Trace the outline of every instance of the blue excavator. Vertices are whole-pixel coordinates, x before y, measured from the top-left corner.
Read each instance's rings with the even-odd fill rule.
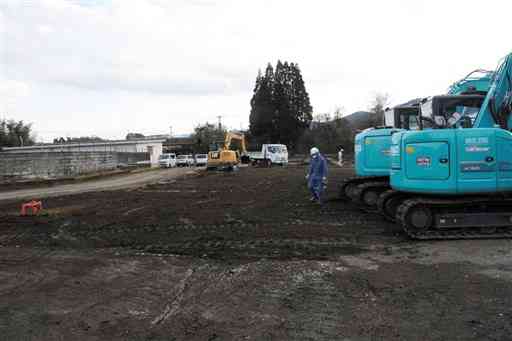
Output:
[[[420,99],[415,99],[405,103],[385,110],[384,117],[385,122],[384,126],[369,128],[356,135],[354,144],[355,154],[355,169],[356,177],[346,179],[342,184],[340,190],[340,196],[345,199],[350,199],[360,204],[367,209],[371,209],[376,203],[379,193],[383,190],[389,188],[390,155],[391,139],[392,134],[402,130],[415,129],[418,125],[419,107]]]
[[[430,98],[420,105],[421,122],[419,131],[399,131],[392,135],[390,184],[393,190],[383,194],[388,196],[387,201],[393,202],[390,208],[409,236],[416,239],[444,239],[512,237],[512,54],[508,54],[493,74],[489,91],[437,96]]]
[[[391,138],[396,132],[419,129],[422,124],[419,113],[420,109],[421,99],[415,99],[387,110],[384,112],[385,125],[381,127],[369,128],[355,136],[355,169],[356,177],[346,179],[342,184],[340,190],[340,198],[349,199],[359,204],[366,210],[376,210],[379,206],[379,199],[383,192],[390,189],[389,178],[391,167]],[[493,72],[479,69],[472,72],[461,80],[452,84],[448,90],[448,94],[481,94],[487,92]],[[390,220],[394,220],[394,214],[387,216]]]

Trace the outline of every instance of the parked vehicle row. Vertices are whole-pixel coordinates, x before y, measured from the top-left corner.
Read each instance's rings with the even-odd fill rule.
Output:
[[[201,166],[205,166],[207,161],[207,154],[196,154],[195,156],[190,154],[185,154],[177,155],[174,153],[165,153],[160,155],[159,160],[159,166],[163,168],[184,167]]]

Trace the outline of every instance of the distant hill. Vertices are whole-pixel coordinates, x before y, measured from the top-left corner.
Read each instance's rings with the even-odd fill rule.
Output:
[[[368,128],[368,122],[370,121],[370,117],[371,113],[366,111],[358,111],[343,117],[343,119],[347,120],[351,126],[355,129],[363,129]]]
[[[361,130],[365,129],[369,127],[369,122],[372,122],[371,117],[372,113],[365,111],[358,111],[349,115],[342,117],[347,120],[352,127],[357,130]],[[422,98],[416,98],[401,104],[400,104],[393,107],[406,107],[418,105],[421,103]]]
[[[358,111],[348,115],[341,118],[346,121],[353,130],[361,130],[365,129],[369,127],[368,122],[370,121],[370,117],[371,113],[366,111]],[[316,121],[312,121],[310,125],[310,129],[314,129],[321,126],[329,125],[335,125],[335,120],[328,121],[321,121],[323,122]]]

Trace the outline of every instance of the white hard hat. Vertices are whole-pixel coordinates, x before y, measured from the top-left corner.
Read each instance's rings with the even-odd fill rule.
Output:
[[[311,147],[310,154],[311,155],[317,154],[319,153],[319,149],[315,147],[313,147],[312,149]]]

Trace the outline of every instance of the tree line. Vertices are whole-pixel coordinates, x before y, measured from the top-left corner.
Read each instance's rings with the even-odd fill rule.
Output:
[[[14,147],[34,145],[35,141],[34,137],[32,134],[32,124],[26,124],[23,120],[17,121],[10,119],[0,119],[0,147]]]
[[[384,94],[376,94],[366,111],[361,111],[349,116],[345,116],[342,108],[335,109],[333,113],[326,113],[313,115],[308,127],[304,129],[293,145],[294,149],[289,148],[292,152],[301,153],[307,153],[312,146],[316,146],[324,153],[336,153],[342,147],[346,154],[351,154],[353,150],[354,138],[357,133],[369,127],[384,126],[384,111],[388,103],[388,96]],[[207,153],[211,144],[217,142],[222,142],[227,131],[226,127],[215,124],[205,123],[195,127],[192,137],[194,144],[191,148],[198,153]],[[254,136],[254,131],[250,130],[242,132],[246,135],[249,149],[259,149],[261,143],[270,142],[276,143],[280,141],[278,137],[273,141],[271,136],[277,136],[277,131],[262,131],[260,136]],[[270,127],[267,129],[271,130],[274,128]]]
[[[325,153],[336,153],[342,147],[347,155],[352,154],[354,145],[355,135],[359,132],[370,127],[384,126],[384,112],[388,103],[388,96],[385,94],[376,94],[367,111],[361,111],[345,117],[341,108],[337,109],[332,113],[328,113],[315,115],[310,127],[303,134],[298,141],[297,151],[303,153],[307,152],[311,146],[315,146]]]
[[[333,114],[328,113],[316,115],[315,116],[309,128],[302,135],[298,141],[297,151],[301,153],[306,153],[310,148],[314,146],[320,149],[324,153],[336,153],[341,147],[348,152],[353,145],[353,142],[356,130],[355,126],[346,119],[342,117],[342,110],[337,108]]]

